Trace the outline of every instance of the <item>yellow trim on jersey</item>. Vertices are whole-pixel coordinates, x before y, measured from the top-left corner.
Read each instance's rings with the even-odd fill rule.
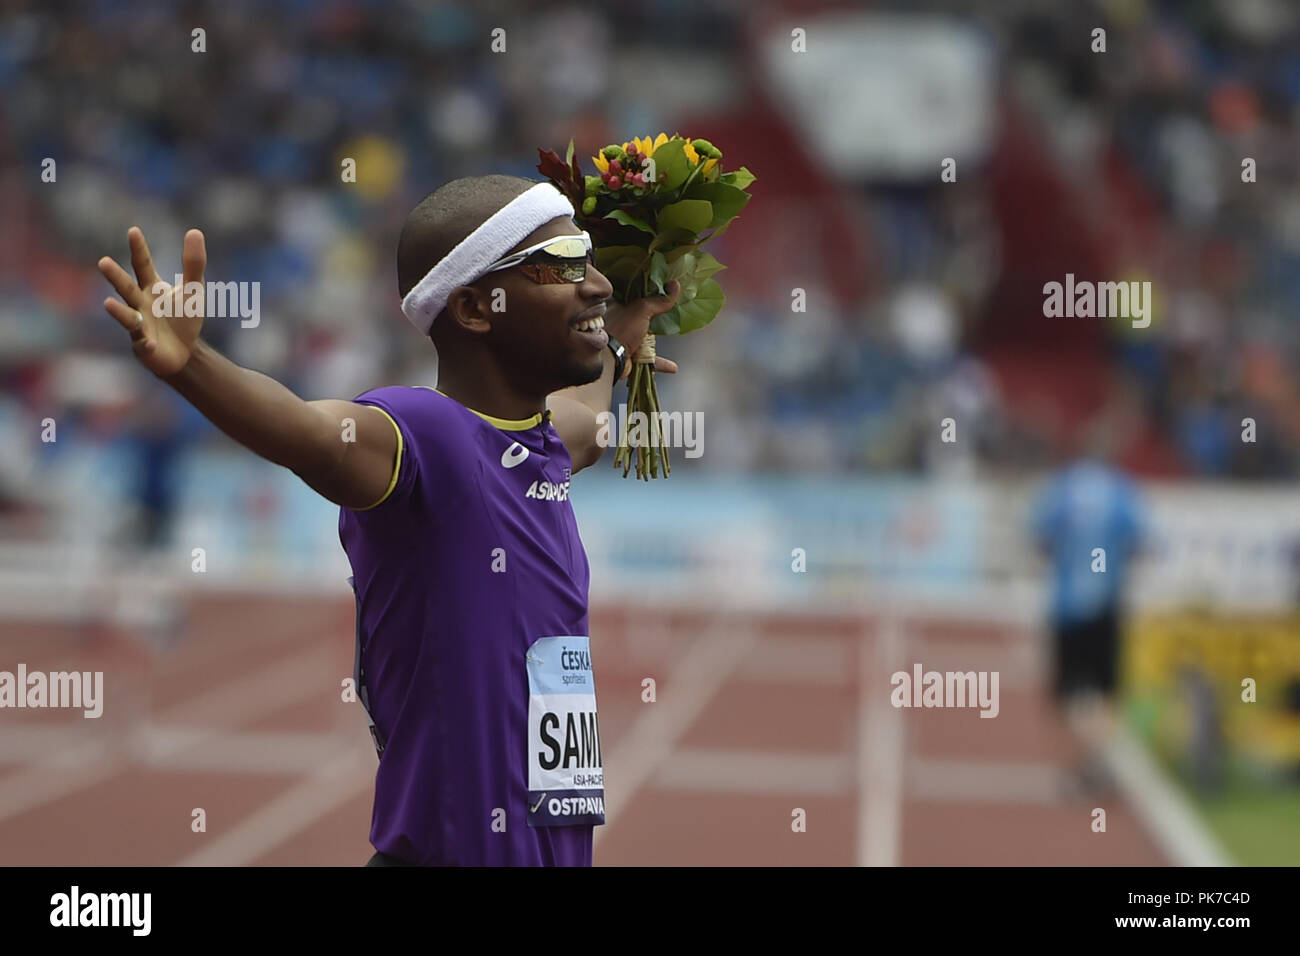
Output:
[[[382,497],[372,505],[354,510],[361,511],[369,510],[383,503],[391,494],[397,483],[400,471],[404,444],[402,433],[396,422],[389,413],[375,405],[367,405],[383,414],[393,426],[397,436],[397,450],[391,478],[387,488]]]
[[[518,420],[510,420],[494,417],[465,406],[471,412],[499,429],[507,431],[521,431],[530,429],[535,427],[543,421],[544,413],[538,413],[528,419]],[[415,386],[432,390],[445,397],[450,397],[435,388],[427,386]]]

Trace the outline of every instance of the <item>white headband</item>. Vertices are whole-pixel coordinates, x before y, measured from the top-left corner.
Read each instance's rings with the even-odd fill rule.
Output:
[[[539,182],[501,208],[460,242],[414,286],[402,301],[402,311],[421,333],[427,335],[436,317],[443,309],[452,290],[473,281],[486,273],[487,269],[537,228],[561,216],[574,216],[574,209],[570,201],[550,182]]]

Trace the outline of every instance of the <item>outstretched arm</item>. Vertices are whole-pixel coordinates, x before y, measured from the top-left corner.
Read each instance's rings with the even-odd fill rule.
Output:
[[[127,232],[135,280],[112,257],[101,258],[98,267],[122,299],[106,298],[104,308],[130,335],[132,349],[139,362],[172,387],[223,432],[268,461],[288,468],[328,500],[352,509],[372,506],[385,494],[396,466],[397,434],[389,418],[373,407],[343,400],[305,401],[268,376],[236,365],[199,338],[203,316],[194,314],[196,301],[205,302],[203,277],[207,257],[202,232],[191,229],[184,238],[182,288],[169,287],[159,278],[142,231],[135,226]],[[355,426],[346,428],[348,418]]]

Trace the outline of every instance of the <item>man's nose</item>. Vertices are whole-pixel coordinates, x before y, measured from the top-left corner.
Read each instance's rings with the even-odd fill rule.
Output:
[[[600,272],[593,263],[589,262],[586,268],[586,272],[582,286],[582,293],[585,298],[609,298],[613,293],[613,286],[609,279]]]

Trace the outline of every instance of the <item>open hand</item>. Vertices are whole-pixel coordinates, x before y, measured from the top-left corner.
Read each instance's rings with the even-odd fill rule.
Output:
[[[113,258],[105,256],[98,261],[99,269],[123,300],[105,299],[104,308],[130,335],[133,350],[138,360],[157,376],[164,377],[176,374],[186,365],[198,341],[206,299],[203,282],[207,254],[202,231],[193,228],[185,234],[183,248],[183,281],[180,287],[167,286],[158,275],[142,230],[134,226],[127,233],[135,280]]]

